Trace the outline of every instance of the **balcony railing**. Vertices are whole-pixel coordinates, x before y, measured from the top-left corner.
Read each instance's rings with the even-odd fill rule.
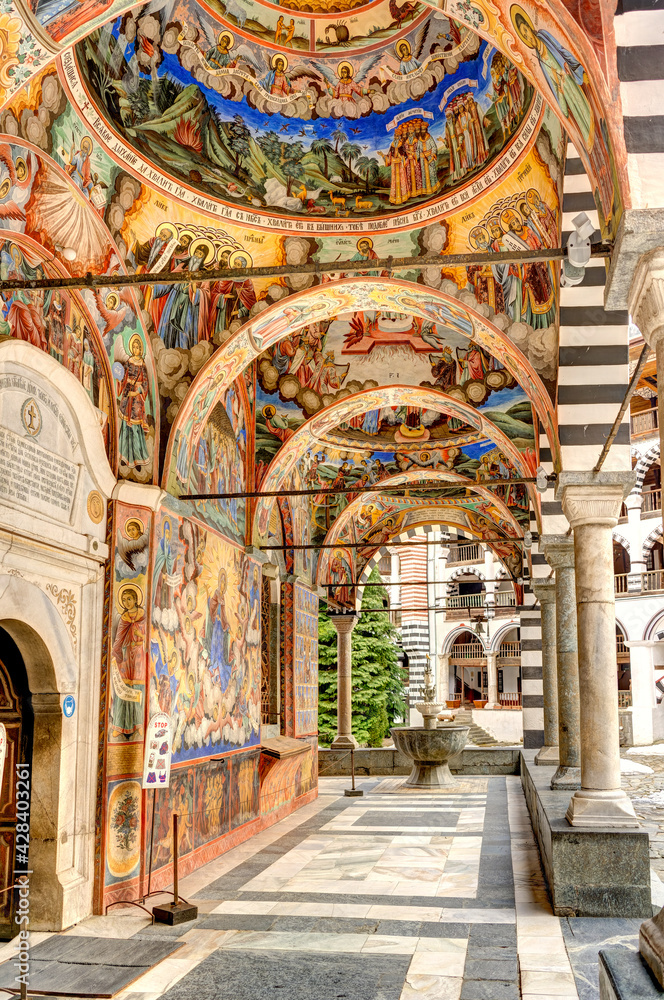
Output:
[[[658,409],[652,409],[635,415],[631,419],[631,435],[636,436],[652,432],[658,428]]]
[[[637,594],[664,592],[664,570],[655,570],[640,574],[616,574],[614,577],[614,587],[616,595],[621,596],[634,596]]]
[[[521,694],[518,692],[504,692],[499,694],[499,702],[503,708],[521,708]]]
[[[616,640],[617,654],[629,654],[629,648],[625,644],[625,639],[623,635],[617,635]]]
[[[643,493],[643,501],[641,509],[641,513],[654,512],[660,512],[662,508],[661,503],[661,489],[655,489]]]
[[[451,660],[472,659],[484,659],[486,655],[484,648],[480,643],[454,643],[451,649],[450,656]]]
[[[642,592],[660,592],[664,590],[664,570],[654,570],[642,574],[642,582],[641,586]]]
[[[501,643],[498,654],[498,658],[518,658],[521,654],[521,644],[519,640],[515,641],[508,641]]]
[[[495,605],[498,607],[516,606],[516,597],[513,590],[508,591],[499,591],[495,593]]]
[[[483,561],[483,554],[480,544],[470,544],[450,547],[447,563],[449,565],[468,563],[473,563]]]
[[[471,594],[448,596],[446,600],[446,607],[451,609],[460,608],[483,608],[486,594],[481,593]]]
[[[632,707],[632,692],[630,691],[618,690],[618,700],[619,708],[623,709]]]

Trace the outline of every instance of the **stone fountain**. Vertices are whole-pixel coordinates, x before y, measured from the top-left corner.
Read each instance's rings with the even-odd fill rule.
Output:
[[[435,690],[431,671],[428,666],[425,672],[424,701],[415,705],[416,709],[423,715],[424,725],[420,727],[391,728],[391,734],[398,750],[413,761],[412,771],[404,784],[408,787],[414,787],[426,789],[447,787],[456,784],[449,768],[449,760],[460,752],[465,746],[470,730],[468,726],[459,726],[447,725],[443,728],[437,728],[437,717],[443,706],[435,702]]]
[[[422,714],[424,730],[433,730],[437,728],[437,716],[447,707],[436,701],[436,696],[435,685],[432,670],[428,662],[424,674],[424,679],[423,702],[415,703],[415,708]]]

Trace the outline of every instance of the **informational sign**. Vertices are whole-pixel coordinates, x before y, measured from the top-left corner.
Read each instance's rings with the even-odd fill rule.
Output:
[[[158,713],[151,718],[148,725],[146,735],[143,779],[142,788],[169,787],[170,775],[172,748],[171,724],[169,716],[164,713]]]
[[[62,707],[63,713],[67,719],[73,716],[75,709],[75,698],[71,695],[66,695],[63,701]]]
[[[7,738],[5,725],[0,722],[0,790],[2,786],[7,747]]]

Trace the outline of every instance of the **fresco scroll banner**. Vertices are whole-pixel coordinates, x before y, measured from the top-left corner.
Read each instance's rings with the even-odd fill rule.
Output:
[[[535,370],[509,338],[481,318],[477,313],[446,294],[416,283],[375,278],[349,278],[325,284],[325,295],[320,295],[320,286],[314,286],[270,307],[238,331],[210,360],[199,372],[181,407],[173,426],[167,448],[163,479],[163,488],[177,495],[183,491],[177,477],[178,452],[187,450],[187,471],[208,415],[225,390],[259,354],[289,334],[311,323],[353,312],[385,309],[409,314],[446,326],[452,325],[456,332],[465,337],[474,336],[478,344],[500,360],[521,385],[531,401],[548,437],[554,468],[561,468],[556,418],[550,398]]]
[[[412,212],[373,221],[336,221],[332,219],[301,219],[252,213],[207,197],[162,174],[136,152],[124,144],[118,135],[96,110],[80,76],[73,51],[68,50],[59,59],[61,77],[72,101],[78,108],[87,126],[116,162],[143,182],[160,192],[212,217],[256,229],[292,234],[319,235],[378,233],[424,225],[469,205],[488,190],[529,151],[536,139],[544,112],[544,101],[540,95],[535,95],[529,112],[517,134],[494,165],[484,174],[448,197]]]

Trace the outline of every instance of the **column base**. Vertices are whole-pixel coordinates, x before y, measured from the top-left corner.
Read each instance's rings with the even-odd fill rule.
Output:
[[[502,705],[497,702],[491,703],[493,702],[487,702],[484,706],[484,710],[495,710],[502,709]]]
[[[559,747],[557,746],[542,746],[536,755],[534,761],[536,765],[547,765],[552,766],[559,765]]]
[[[649,967],[661,987],[664,988],[664,910],[660,910],[654,918],[644,921],[641,925],[639,939],[639,950],[642,957]]]
[[[358,742],[352,734],[346,734],[342,735],[337,735],[331,745],[331,749],[357,749],[359,745]]]
[[[581,789],[575,792],[571,799],[565,817],[572,826],[597,828],[616,827],[637,829],[640,825],[631,802],[626,793],[619,789],[605,791]]]
[[[581,778],[580,767],[573,766],[559,765],[551,781],[550,789],[576,790],[581,788]]]

